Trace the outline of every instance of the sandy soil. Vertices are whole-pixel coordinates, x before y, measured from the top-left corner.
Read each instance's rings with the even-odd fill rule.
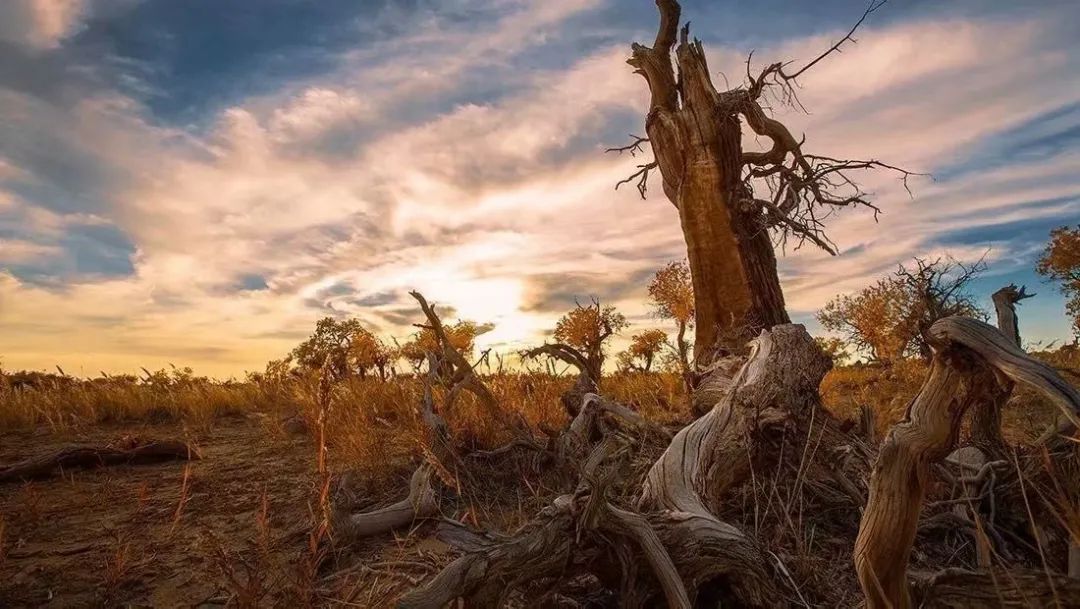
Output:
[[[222,571],[221,551],[233,556],[250,554],[258,538],[258,523],[264,490],[269,504],[270,561],[284,566],[303,550],[314,474],[313,447],[308,439],[271,431],[262,419],[256,417],[221,420],[211,429],[191,432],[178,425],[100,426],[78,433],[0,432],[0,464],[8,464],[71,444],[106,444],[127,436],[149,439],[186,439],[196,443],[204,458],[190,463],[186,500],[181,501],[186,465],[181,462],[158,465],[115,467],[66,473],[61,477],[28,483],[0,485],[0,515],[4,524],[0,554],[0,607],[81,607],[104,606],[162,607],[220,606],[229,593],[229,583]]]

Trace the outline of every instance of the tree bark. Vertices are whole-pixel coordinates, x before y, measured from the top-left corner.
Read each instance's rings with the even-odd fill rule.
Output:
[[[1024,383],[1044,394],[1072,421],[1076,421],[1080,405],[1080,395],[1051,368],[1029,357],[996,328],[970,318],[950,317],[938,321],[930,328],[929,338],[936,349],[928,377],[919,393],[909,406],[906,417],[892,428],[883,442],[871,476],[869,494],[855,546],[854,560],[868,609],[910,609],[913,605],[907,579],[907,566],[932,464],[944,458],[956,441],[962,416],[979,394],[974,389],[982,383],[974,372],[980,366],[987,366],[1008,377],[1011,381]]]
[[[919,606],[929,609],[998,609],[1005,607],[1020,609],[1041,609],[1047,607],[1080,607],[1080,584],[1059,575],[1049,575],[1042,571],[977,572],[955,569],[947,569],[916,583],[916,594],[919,598]]]
[[[695,362],[706,363],[716,351],[740,347],[762,329],[789,322],[777,273],[775,257],[767,230],[750,211],[749,194],[741,181],[743,158],[738,108],[714,89],[700,42],[688,42],[685,28],[676,54],[680,81],[676,86],[671,58],[680,14],[679,4],[672,0],[656,0],[661,13],[660,31],[652,48],[635,43],[629,63],[645,76],[652,93],[652,104],[646,119],[646,128],[663,181],[665,194],[678,210],[687,248],[695,296]]]

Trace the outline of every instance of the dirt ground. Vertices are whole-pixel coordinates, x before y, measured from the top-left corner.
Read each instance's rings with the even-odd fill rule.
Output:
[[[29,432],[0,432],[0,466],[71,444],[106,444],[131,435],[143,439],[183,439],[194,442],[203,457],[198,461],[66,472],[63,476],[29,483],[0,485],[0,529],[0,607],[88,607],[97,606],[176,607],[221,606],[228,597],[229,583],[222,570],[223,556],[242,556],[256,545],[261,530],[268,530],[270,562],[285,564],[300,554],[305,546],[314,473],[313,446],[308,438],[275,432],[258,416],[220,420],[211,429],[191,431],[177,425],[98,426],[79,433]],[[264,491],[268,503],[269,527],[259,527]]]

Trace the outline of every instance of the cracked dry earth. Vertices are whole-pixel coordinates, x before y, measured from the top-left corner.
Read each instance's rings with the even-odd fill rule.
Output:
[[[263,567],[271,587],[280,587],[289,565],[304,549],[314,474],[313,448],[310,440],[273,431],[266,419],[256,416],[219,420],[207,429],[189,430],[177,424],[108,426],[103,424],[78,432],[0,432],[0,464],[8,464],[76,443],[102,445],[128,437],[144,439],[184,439],[195,444],[203,457],[198,461],[80,470],[40,481],[0,485],[0,607],[176,607],[221,606],[230,594],[221,556],[242,556],[258,543],[264,492],[269,513],[269,567]],[[274,605],[273,592],[265,600]]]

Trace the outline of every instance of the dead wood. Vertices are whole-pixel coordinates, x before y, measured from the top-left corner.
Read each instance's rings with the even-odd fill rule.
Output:
[[[1048,575],[1042,571],[1022,570],[996,570],[974,571],[952,568],[927,576],[915,577],[914,595],[919,607],[930,609],[998,609],[1005,608],[1028,609],[1039,609],[1047,607],[1080,607],[1080,583],[1061,575]]]
[[[973,372],[981,378],[971,383],[973,390],[981,392],[981,396],[973,399],[974,404],[971,429],[971,442],[989,456],[996,457],[1004,454],[1006,447],[1001,431],[1001,413],[1012,394],[1013,383],[1000,375],[996,375],[992,369],[981,365]],[[1027,294],[1025,286],[1018,289],[1011,284],[994,292],[992,299],[995,307],[998,330],[1019,348],[1021,343],[1016,307],[1021,301],[1036,294]]]
[[[384,533],[399,528],[411,525],[415,520],[435,516],[438,512],[438,496],[432,485],[433,466],[425,463],[415,470],[410,480],[408,497],[385,507],[365,512],[343,515],[336,519],[334,529],[343,539],[367,537]]]
[[[574,417],[578,416],[578,409],[587,394],[599,392],[601,377],[601,370],[594,365],[590,365],[589,359],[586,354],[568,345],[560,343],[549,343],[522,351],[520,355],[524,359],[535,358],[546,356],[574,367],[578,371],[578,375],[573,386],[562,395],[560,399],[563,406],[569,416]]]
[[[1003,334],[1012,340],[1017,347],[1022,347],[1021,338],[1017,316],[1016,307],[1022,300],[1036,296],[1026,292],[1026,286],[1021,286],[1018,290],[1014,283],[997,290],[992,296],[996,314],[998,327]]]
[[[121,465],[146,465],[178,460],[197,460],[201,457],[193,447],[181,441],[154,441],[128,448],[81,446],[70,447],[48,454],[32,458],[4,467],[0,467],[0,483],[25,481],[48,478],[68,470],[87,469]]]
[[[929,374],[920,392],[909,406],[905,418],[892,428],[883,442],[870,481],[869,496],[856,541],[854,560],[868,609],[908,609],[913,606],[907,579],[907,566],[920,512],[930,478],[930,467],[948,454],[956,441],[962,416],[979,394],[971,385],[979,380],[974,370],[987,365],[1015,382],[1026,384],[1046,396],[1071,420],[1075,420],[1080,409],[1080,395],[1048,366],[1029,357],[1009,338],[988,324],[970,318],[950,317],[937,322],[930,328],[929,337],[935,350]]]
[[[576,490],[560,496],[521,529],[508,537],[462,531],[460,524],[441,525],[439,536],[465,553],[424,586],[402,598],[401,608],[439,607],[456,598],[466,598],[470,606],[495,607],[515,588],[524,589],[531,581],[589,572],[619,592],[620,603],[628,607],[648,606],[662,597],[670,607],[692,607],[700,600],[733,602],[746,607],[785,607],[786,584],[778,574],[776,561],[750,534],[716,516],[725,492],[749,476],[748,460],[767,459],[767,443],[755,443],[786,427],[824,429],[829,418],[819,406],[816,387],[831,363],[801,326],[786,325],[762,332],[751,347],[751,354],[708,413],[674,436],[660,457],[638,475],[626,472],[626,459],[632,459],[626,445],[661,432],[629,409],[594,394],[586,395],[576,417],[556,442],[569,463],[580,463]],[[644,558],[645,569],[638,569],[635,556]],[[627,480],[642,480],[636,490]],[[854,502],[863,497],[856,487]]]
[[[677,0],[655,0],[660,16],[657,34],[651,46],[634,42],[628,64],[644,77],[652,97],[645,118],[646,137],[633,136],[632,143],[609,151],[639,153],[647,142],[654,158],[638,164],[632,175],[616,184],[634,183],[642,197],[646,196],[649,177],[659,173],[665,195],[678,210],[695,292],[695,359],[702,362],[723,334],[740,333],[738,345],[754,337],[758,330],[789,322],[777,273],[773,240],[785,246],[790,237],[798,246],[807,241],[833,254],[838,251],[825,232],[824,219],[840,207],[860,207],[878,211],[850,176],[857,171],[881,169],[896,172],[905,181],[912,173],[876,160],[840,159],[808,152],[800,139],[770,113],[769,92],[782,103],[802,109],[796,94],[799,77],[852,40],[854,31],[885,2],[874,0],[845,36],[796,71],[790,62],[771,63],[753,77],[748,59],[745,85],[718,92],[701,42],[690,36],[688,23],[680,29],[681,7]],[[768,151],[744,150],[742,125],[768,142]]]

